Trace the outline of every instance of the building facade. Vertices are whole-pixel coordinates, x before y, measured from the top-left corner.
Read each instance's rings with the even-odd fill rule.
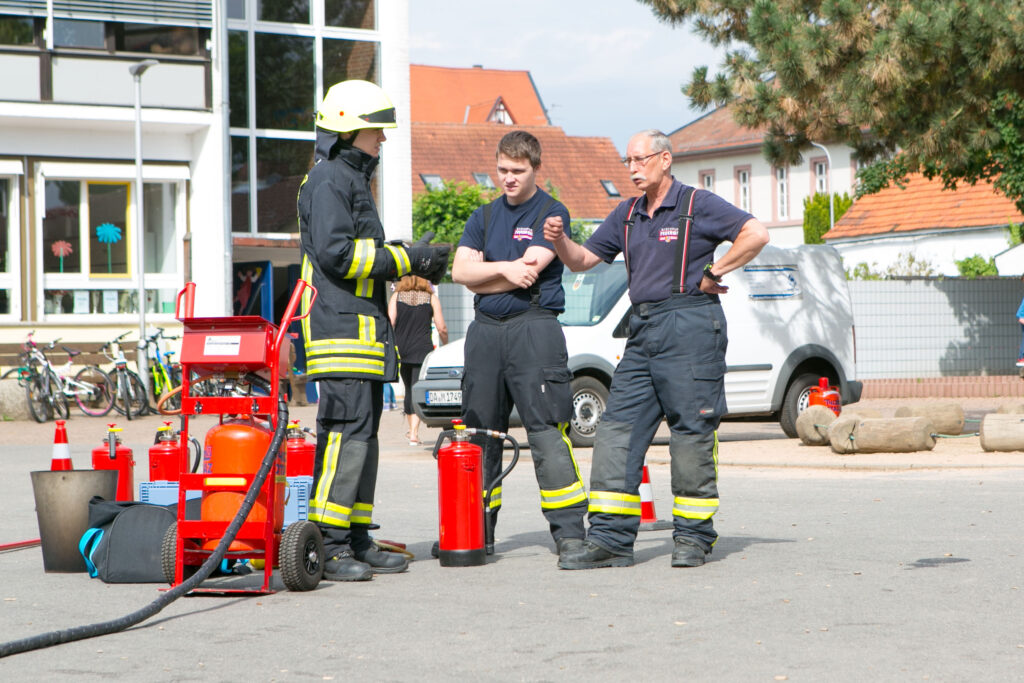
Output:
[[[408,0],[140,0],[132,2],[76,0],[0,0],[0,343],[20,342],[34,328],[40,340],[103,341],[138,325],[140,281],[144,283],[146,320],[153,325],[174,325],[175,297],[185,281],[197,282],[196,314],[220,316],[243,312],[276,316],[295,279],[299,257],[295,197],[312,159],[314,109],[330,84],[355,77],[380,83],[396,103],[400,124],[389,137],[377,180],[378,201],[390,239],[411,235],[410,145],[408,67]],[[135,160],[136,82],[128,68],[150,58],[157,61],[139,79],[144,223],[136,226]]]

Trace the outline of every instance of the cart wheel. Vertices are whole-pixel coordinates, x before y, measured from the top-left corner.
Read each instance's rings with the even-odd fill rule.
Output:
[[[284,531],[279,548],[279,567],[284,584],[290,591],[310,591],[317,587],[323,575],[324,566],[322,534],[316,524],[307,520],[300,520],[290,524]]]
[[[168,528],[164,537],[161,550],[161,560],[162,568],[165,579],[170,585],[174,585],[175,581],[176,557],[177,527],[177,523],[173,522]],[[187,565],[183,567],[183,580],[190,578],[198,568],[194,566]]]

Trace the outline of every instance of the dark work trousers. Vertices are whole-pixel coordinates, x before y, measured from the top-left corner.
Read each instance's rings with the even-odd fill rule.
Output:
[[[501,319],[478,312],[467,332],[465,347],[465,369],[463,381],[463,417],[467,426],[507,432],[510,414],[514,403],[527,433],[536,477],[540,490],[542,511],[549,524],[553,538],[583,538],[587,498],[567,433],[568,423],[572,413],[572,401],[565,338],[554,312],[534,306],[525,312]],[[484,450],[485,492],[502,470],[502,444],[494,438],[472,437]],[[491,491],[492,521],[501,505],[501,485]]]
[[[383,383],[371,380],[351,379],[323,379],[318,382],[319,398],[317,424],[317,443],[313,489],[310,502],[309,519],[317,523],[324,537],[325,556],[329,558],[346,549],[361,550],[370,545],[368,529],[371,523],[379,453],[377,436],[383,405]]]
[[[724,383],[727,331],[725,318],[720,304],[708,298],[676,295],[661,302],[634,306],[626,349],[613,377],[608,404],[596,436],[591,477],[589,538],[610,552],[631,553],[641,519],[639,488],[646,452],[663,417],[670,428],[671,486],[673,494],[674,539],[684,538],[710,551],[717,538],[711,518],[718,509],[717,474],[717,427],[726,409]]]

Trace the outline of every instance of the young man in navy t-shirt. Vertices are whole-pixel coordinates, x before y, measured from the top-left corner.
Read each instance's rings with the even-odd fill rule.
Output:
[[[536,172],[542,161],[539,141],[527,131],[513,131],[502,138],[496,151],[498,179],[504,194],[486,206],[478,208],[468,220],[454,258],[451,277],[474,292],[476,315],[466,335],[462,404],[466,426],[506,431],[513,402],[526,429],[541,495],[541,506],[560,554],[582,547],[587,499],[567,434],[572,404],[566,346],[557,315],[564,310],[564,293],[561,283],[563,264],[556,258],[553,246],[544,238],[542,226],[546,218],[556,216],[568,227],[569,217],[566,207],[536,186]],[[501,470],[501,443],[489,438],[479,442],[484,448],[485,487],[489,487]],[[492,528],[488,530],[488,553],[493,547],[493,523],[501,503],[501,486],[491,492]]]

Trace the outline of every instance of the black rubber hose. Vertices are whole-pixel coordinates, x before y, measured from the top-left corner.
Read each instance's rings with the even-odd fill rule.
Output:
[[[235,517],[229,525],[214,552],[201,566],[193,576],[165,592],[150,604],[137,611],[113,620],[55,631],[0,644],[0,658],[56,645],[119,632],[150,618],[179,598],[194,589],[218,567],[244,521],[250,512],[269,473],[275,463],[278,451],[284,441],[287,430],[288,416],[287,403],[281,400],[278,407],[278,423],[268,450],[254,479]],[[273,562],[273,558],[265,558],[265,562]]]

